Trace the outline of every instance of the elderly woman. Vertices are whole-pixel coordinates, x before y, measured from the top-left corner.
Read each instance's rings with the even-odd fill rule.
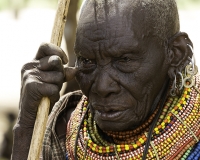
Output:
[[[192,50],[192,43],[187,34],[179,31],[179,18],[175,0],[86,0],[81,9],[77,30],[75,46],[75,53],[77,57],[76,68],[68,68],[64,66],[67,58],[61,49],[51,44],[45,44],[41,45],[34,60],[24,65],[22,69],[22,85],[18,120],[14,128],[13,160],[22,160],[27,158],[31,138],[38,105],[43,96],[48,96],[51,101],[51,106],[54,106],[50,114],[43,144],[42,159],[118,159],[166,159],[190,159],[195,160],[200,158],[200,102],[199,98],[200,78],[197,74],[197,68],[194,62]],[[75,76],[82,91],[77,91],[66,94],[59,99],[59,91],[63,82]]]

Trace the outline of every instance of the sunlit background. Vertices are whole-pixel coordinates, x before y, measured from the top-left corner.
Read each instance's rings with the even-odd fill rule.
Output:
[[[12,142],[12,136],[11,129],[15,120],[16,114],[18,110],[18,105],[20,93],[20,71],[23,64],[28,61],[32,60],[34,56],[37,51],[38,46],[43,42],[49,42],[50,40],[51,32],[54,20],[55,13],[57,5],[57,0],[0,0],[0,160],[10,159],[10,153]],[[181,31],[187,32],[194,44],[194,51],[196,56],[197,65],[200,66],[200,45],[199,41],[200,33],[200,0],[177,0],[179,9],[181,25]],[[67,53],[66,45],[67,46],[65,39],[63,37],[62,47]],[[81,4],[81,0],[80,0],[78,6]]]

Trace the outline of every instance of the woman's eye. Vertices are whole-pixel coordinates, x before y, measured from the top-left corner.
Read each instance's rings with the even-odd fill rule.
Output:
[[[92,64],[92,60],[84,58],[81,59],[84,64]]]
[[[126,62],[128,62],[132,60],[128,57],[123,57],[122,60]]]
[[[79,61],[84,64],[92,64],[93,62],[93,60],[82,57],[79,57]]]
[[[86,69],[88,69],[94,67],[96,65],[95,60],[92,59],[88,59],[80,56],[78,59],[78,63],[77,63],[79,68]]]
[[[122,57],[117,61],[122,62],[127,62],[131,61],[131,58],[127,57]]]

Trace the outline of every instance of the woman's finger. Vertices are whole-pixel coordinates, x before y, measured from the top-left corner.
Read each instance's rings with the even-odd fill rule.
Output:
[[[59,47],[53,44],[49,43],[44,43],[42,44],[41,44],[35,57],[36,60],[38,60],[44,57],[49,56],[56,55],[60,57],[62,61],[63,64],[67,64],[68,63],[68,59],[67,56],[63,50]]]

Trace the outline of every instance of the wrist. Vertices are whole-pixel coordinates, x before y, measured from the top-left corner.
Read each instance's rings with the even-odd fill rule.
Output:
[[[26,109],[28,108],[32,108],[29,106],[30,107],[20,106],[21,109],[19,111],[17,120],[18,128],[20,125],[20,128],[34,128],[34,126],[37,112],[36,114],[35,112],[35,114],[28,110]]]
[[[26,127],[22,127],[21,125],[17,123],[14,127],[13,130],[13,141],[14,139],[13,145],[12,156],[12,160],[26,160],[28,156],[29,149],[32,136],[33,128]]]

